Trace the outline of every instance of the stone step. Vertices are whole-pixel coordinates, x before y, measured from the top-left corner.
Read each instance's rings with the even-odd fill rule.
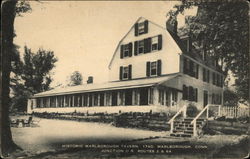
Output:
[[[182,120],[187,121],[193,121],[194,118],[185,118]],[[197,119],[197,121],[204,121],[206,120],[202,118],[198,118],[200,119]]]
[[[174,130],[184,130],[182,131],[187,130],[193,130],[193,127],[174,127]]]
[[[179,133],[171,133],[170,136],[179,137],[192,137],[192,135],[191,134]]]

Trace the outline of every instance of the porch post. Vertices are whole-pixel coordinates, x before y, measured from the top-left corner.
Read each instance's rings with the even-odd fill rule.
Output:
[[[136,90],[132,89],[132,105],[136,105],[135,102],[135,91]]]
[[[75,96],[73,94],[72,97],[72,107],[76,106],[75,105],[74,100]]]
[[[164,90],[163,93],[163,105],[166,106],[167,105],[166,100],[166,90]]]
[[[56,100],[55,102],[55,106],[58,107],[58,96],[55,96]]]
[[[89,103],[90,99],[89,101],[90,97],[89,96],[90,94],[88,92],[87,97],[87,105],[89,108]]]
[[[100,93],[98,93],[98,106],[100,106]]]
[[[63,99],[63,107],[66,107],[66,96],[64,94]]]
[[[107,106],[106,97],[106,90],[104,93],[104,106]]]
[[[117,104],[118,106],[121,105],[120,92],[119,90],[117,93]]]

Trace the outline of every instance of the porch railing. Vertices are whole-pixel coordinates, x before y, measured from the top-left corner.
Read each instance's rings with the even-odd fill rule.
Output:
[[[221,116],[224,116],[230,118],[234,118],[245,117],[250,116],[250,108],[248,107],[228,107],[224,106],[222,107],[221,108]]]
[[[213,105],[209,104],[205,107],[204,107],[202,111],[192,120],[191,124],[193,124],[193,136],[197,136],[198,135],[197,132],[197,118],[198,120],[205,111],[206,111],[206,119],[210,118],[209,117],[209,108],[212,107],[218,107],[218,112],[217,116],[221,116],[221,105]]]
[[[171,127],[170,130],[170,132],[173,133],[174,125],[174,121],[176,117],[182,113],[183,113],[184,119],[186,116],[187,105],[184,105],[172,118],[168,121],[168,125],[169,123]]]

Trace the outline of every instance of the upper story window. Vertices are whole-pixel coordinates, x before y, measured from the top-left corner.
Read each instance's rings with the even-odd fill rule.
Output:
[[[162,68],[161,64],[161,60],[156,60],[158,61],[148,62],[146,64],[146,73],[147,77],[154,76],[160,76],[161,74],[161,68]]]
[[[138,54],[144,53],[144,40],[142,40],[138,42]]]
[[[122,78],[124,79],[128,79],[128,67],[123,67],[123,73]]]
[[[183,73],[188,75],[192,77],[194,77],[198,79],[199,77],[199,65],[193,61],[185,57],[184,56],[183,63]]]
[[[135,56],[139,54],[152,52],[157,50],[161,50],[162,48],[162,35],[157,35],[159,36],[150,37],[139,41],[135,41],[134,44],[134,54]]]
[[[152,62],[150,66],[151,67],[150,70],[150,75],[152,76],[157,75],[157,62],[155,61],[156,62]]]
[[[204,68],[203,69],[203,81],[209,83],[210,79],[210,71]]]
[[[154,51],[154,50],[158,50],[158,36],[156,36],[152,38],[151,50]]]
[[[121,66],[120,69],[120,80],[127,80],[132,78],[132,65],[127,65],[129,66],[123,66],[125,67]]]
[[[145,22],[136,23],[134,28],[135,30],[135,36],[138,36],[139,35],[148,33],[148,20],[143,21]]]
[[[131,57],[132,55],[132,43],[127,43],[129,44],[121,45],[120,52],[120,57],[121,59],[125,57]]]

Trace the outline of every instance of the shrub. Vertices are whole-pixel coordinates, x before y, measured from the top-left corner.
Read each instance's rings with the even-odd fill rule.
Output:
[[[194,117],[198,114],[198,110],[196,106],[192,104],[189,104],[187,108],[187,109],[186,113],[188,117]]]

